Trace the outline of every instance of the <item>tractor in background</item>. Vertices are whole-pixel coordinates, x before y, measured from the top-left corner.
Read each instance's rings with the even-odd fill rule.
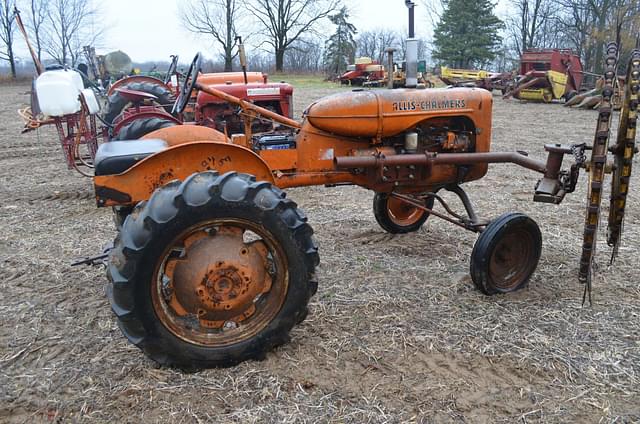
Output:
[[[343,85],[362,86],[366,83],[372,83],[382,81],[385,77],[385,70],[383,65],[374,60],[369,57],[361,57],[356,59],[354,64],[348,65],[346,72],[339,77],[340,83]]]
[[[470,276],[477,289],[487,295],[522,290],[535,270],[541,255],[542,235],[537,223],[522,213],[507,213],[491,220],[478,216],[462,184],[485,177],[489,164],[512,163],[541,175],[533,191],[533,201],[558,205],[576,187],[581,169],[588,173],[588,194],[578,280],[585,285],[583,302],[591,292],[591,279],[606,171],[612,170],[607,240],[615,255],[621,240],[635,144],[640,74],[640,51],[633,52],[628,68],[626,94],[615,141],[610,144],[611,104],[618,55],[615,43],[607,45],[603,99],[592,144],[546,144],[547,161],[535,160],[523,152],[491,152],[492,95],[484,89],[472,88],[373,90],[338,93],[310,104],[301,123],[199,82],[199,55],[194,59],[174,109],[184,110],[194,89],[219,98],[242,109],[246,132],[216,139],[211,128],[183,125],[154,131],[142,140],[115,141],[101,145],[96,155],[94,185],[98,207],[115,207],[118,234],[110,252],[81,262],[106,261],[110,304],[124,335],[154,361],[165,365],[193,368],[233,365],[248,359],[263,358],[269,350],[288,341],[290,330],[307,317],[309,299],[317,290],[318,251],[306,216],[282,189],[318,185],[357,185],[374,191],[373,214],[382,228],[391,233],[416,232],[428,218],[440,218],[479,235],[470,256]],[[254,133],[250,121],[261,118],[279,123],[277,131]],[[456,194],[465,212],[455,211],[439,193],[443,190]],[[563,169],[565,155],[573,162]]]
[[[104,116],[105,122],[111,126],[110,133],[111,138],[116,140],[137,139],[154,130],[187,123],[213,128],[228,135],[245,130],[237,109],[222,100],[202,93],[192,94],[184,110],[178,112],[172,108],[184,82],[184,76],[177,70],[178,56],[172,56],[172,61],[163,80],[147,76],[138,75],[127,77],[118,81],[111,86],[107,94],[107,110]],[[238,36],[238,49],[242,72],[211,73],[199,75],[201,83],[255,104],[284,116],[293,117],[293,87],[286,82],[272,83],[268,82],[268,76],[260,72],[248,72],[243,42]],[[254,131],[264,131],[270,128],[271,122],[253,120]]]
[[[88,71],[94,75],[102,75],[99,66],[105,67],[91,46],[84,49],[89,63],[87,69],[78,71],[64,67],[54,70],[44,69],[31,46],[17,9],[15,16],[32,56],[38,76],[34,81],[31,92],[30,107],[17,111],[25,122],[24,133],[48,125],[55,126],[68,168],[88,177],[93,176],[94,160],[100,141],[139,139],[156,130],[185,124],[211,128],[213,132],[206,132],[212,138],[220,139],[246,130],[240,110],[217,97],[192,91],[187,101],[180,109],[176,108],[176,100],[183,87],[179,79],[183,76],[177,69],[179,56],[172,56],[171,63],[163,79],[142,75],[127,76],[111,84],[107,92],[107,113],[101,114],[101,103],[96,95],[103,95],[102,86],[86,89]],[[247,72],[243,42],[238,36],[238,46],[242,72],[199,74],[201,83],[290,118],[293,114],[293,87],[285,82],[269,83],[266,74],[258,72]],[[271,120],[252,119],[253,131],[268,131],[273,129]],[[191,134],[200,134],[199,130],[192,130]]]
[[[572,51],[567,49],[528,49],[522,54],[520,62],[520,73],[513,88],[504,94],[505,98],[512,97],[523,100],[543,102],[547,103],[559,99],[569,100],[579,93],[582,84],[584,73],[579,57]]]

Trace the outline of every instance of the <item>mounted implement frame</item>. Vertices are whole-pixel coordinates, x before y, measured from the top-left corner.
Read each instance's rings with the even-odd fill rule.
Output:
[[[432,215],[479,234],[471,254],[470,275],[478,289],[488,295],[516,291],[525,286],[539,262],[543,235],[534,220],[521,213],[507,213],[491,220],[479,217],[461,184],[484,177],[490,163],[511,163],[541,174],[532,200],[556,205],[577,186],[580,169],[585,169],[590,177],[583,252],[579,274],[589,294],[603,177],[608,167],[607,151],[614,153],[615,167],[609,241],[616,247],[619,243],[634,146],[640,72],[640,52],[634,51],[629,68],[629,90],[620,124],[624,133],[610,149],[607,145],[611,110],[601,107],[594,146],[546,144],[547,161],[535,160],[520,152],[490,152],[492,97],[486,90],[470,88],[362,91],[332,95],[308,106],[300,123],[198,82],[196,60],[189,77],[189,86],[238,106],[245,121],[245,133],[231,135],[230,140],[215,141],[184,126],[163,129],[143,140],[112,142],[101,146],[96,156],[95,190],[98,206],[114,206],[119,233],[108,258],[109,298],[124,335],[153,359],[162,364],[190,367],[227,366],[252,358],[261,358],[275,346],[287,342],[289,330],[307,316],[307,303],[317,289],[315,270],[320,258],[306,217],[281,189],[289,187],[354,184],[374,191],[373,214],[382,228],[391,233],[415,232]],[[268,118],[281,126],[271,133],[252,133],[251,120]],[[459,197],[466,212],[456,213],[437,192],[447,190]],[[605,79],[615,77],[617,47],[608,45]],[[182,90],[178,105],[191,95],[190,90]],[[562,166],[566,155],[575,160],[567,169]],[[591,149],[591,160],[587,161],[585,153]]]

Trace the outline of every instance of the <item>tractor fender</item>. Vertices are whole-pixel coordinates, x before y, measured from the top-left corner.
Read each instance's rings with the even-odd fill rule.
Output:
[[[250,174],[256,177],[257,181],[265,181],[275,185],[275,181],[270,168],[262,158],[252,151],[244,147],[224,142],[208,141],[196,141],[172,146],[160,152],[147,157],[136,164],[121,174],[94,176],[94,185],[98,206],[112,206],[132,204],[149,199],[155,190],[173,180],[184,180],[193,174],[210,170],[215,170],[221,174],[232,171]]]
[[[142,137],[142,139],[163,139],[169,146],[173,146],[190,142],[201,140],[206,140],[220,142],[229,142],[225,134],[212,128],[195,125],[180,125],[176,126],[156,130]]]
[[[110,86],[108,91],[107,96],[111,95],[116,89],[130,83],[135,82],[148,82],[156,85],[160,85],[164,87],[171,92],[175,91],[161,80],[157,78],[148,76],[136,75],[138,76],[131,76],[125,77],[117,81]]]

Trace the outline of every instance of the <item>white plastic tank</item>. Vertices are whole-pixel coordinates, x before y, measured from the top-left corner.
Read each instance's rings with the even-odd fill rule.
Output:
[[[55,70],[43,72],[36,80],[35,87],[39,106],[43,114],[53,117],[57,117],[77,113],[80,109],[79,94],[84,88],[82,78],[78,72],[70,70]]]
[[[89,114],[93,115],[98,113],[100,111],[100,107],[95,95],[92,89],[88,88],[81,91],[88,109]]]

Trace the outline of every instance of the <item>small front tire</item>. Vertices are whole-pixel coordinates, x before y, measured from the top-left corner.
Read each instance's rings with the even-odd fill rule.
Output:
[[[386,231],[393,234],[397,234],[413,232],[419,230],[429,217],[429,213],[423,210],[410,205],[389,195],[388,193],[376,193],[373,202],[373,210],[375,218],[379,225]],[[424,204],[427,208],[432,209],[434,204],[434,197],[428,197]]]
[[[506,213],[491,222],[480,235],[473,248],[470,268],[472,280],[478,289],[487,295],[517,291],[525,287],[536,268],[541,254],[542,239],[539,227],[532,219],[522,213]]]

